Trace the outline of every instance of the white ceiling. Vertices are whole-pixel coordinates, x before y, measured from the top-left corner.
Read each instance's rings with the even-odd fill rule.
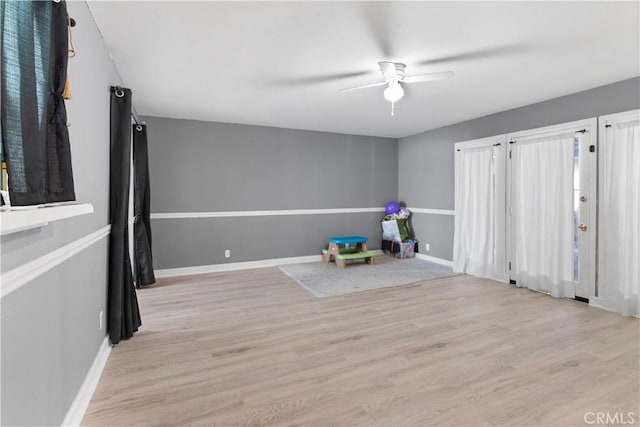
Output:
[[[138,114],[379,136],[400,137],[634,77],[640,75],[640,15],[638,2],[199,2],[170,1],[112,2],[89,1],[90,7],[125,84],[134,91],[134,103]],[[377,81],[380,77],[377,62],[383,59],[407,63],[407,75],[452,70],[457,76],[449,80],[411,85],[405,97],[396,106],[396,116],[390,117],[390,104],[382,98],[383,86],[340,94],[338,89]]]

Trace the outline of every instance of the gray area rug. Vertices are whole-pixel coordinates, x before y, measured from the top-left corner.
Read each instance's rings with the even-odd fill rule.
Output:
[[[451,268],[416,258],[398,259],[385,255],[375,256],[374,265],[359,263],[348,264],[346,269],[340,269],[333,263],[314,262],[279,266],[279,269],[317,297],[322,298],[369,290],[406,285],[412,283],[457,275]]]

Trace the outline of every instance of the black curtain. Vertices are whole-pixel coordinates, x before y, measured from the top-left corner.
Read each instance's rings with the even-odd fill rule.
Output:
[[[134,225],[135,281],[138,287],[149,285],[155,283],[151,246],[152,240],[150,222],[150,192],[148,162],[147,133],[147,129],[146,125],[140,124],[133,125],[133,142],[134,150],[133,154],[134,162],[134,214],[135,220]]]
[[[1,104],[2,148],[7,163],[11,204],[18,206],[75,200],[66,110],[62,95],[67,73],[68,51],[67,10],[65,2],[41,1],[0,1],[0,10],[2,65],[0,84],[2,88]]]
[[[68,129],[67,124],[67,116],[65,102],[62,95],[64,90],[67,74],[67,66],[69,54],[68,37],[68,14],[66,8],[56,7],[53,1],[52,22],[52,32],[51,65],[49,85],[48,122],[47,128],[46,167],[47,172],[45,196],[48,202],[54,202],[75,200]]]
[[[117,87],[111,87],[110,114],[110,130],[111,144],[110,167],[110,211],[111,229],[109,251],[108,323],[109,334],[112,344],[117,344],[122,339],[128,339],[136,332],[141,324],[139,309],[132,275],[129,250],[128,218],[130,176],[131,164],[130,160],[131,148],[131,117],[132,95],[129,89]]]

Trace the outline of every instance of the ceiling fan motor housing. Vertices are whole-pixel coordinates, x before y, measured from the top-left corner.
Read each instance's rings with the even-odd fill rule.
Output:
[[[384,80],[386,82],[394,80],[398,81],[402,81],[404,77],[405,73],[405,69],[406,65],[402,63],[396,63],[388,61],[382,61],[378,63]]]

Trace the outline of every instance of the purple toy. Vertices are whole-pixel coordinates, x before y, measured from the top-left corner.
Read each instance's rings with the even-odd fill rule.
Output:
[[[400,205],[395,201],[390,201],[386,203],[385,207],[385,211],[386,215],[391,215],[400,211],[401,209]]]

